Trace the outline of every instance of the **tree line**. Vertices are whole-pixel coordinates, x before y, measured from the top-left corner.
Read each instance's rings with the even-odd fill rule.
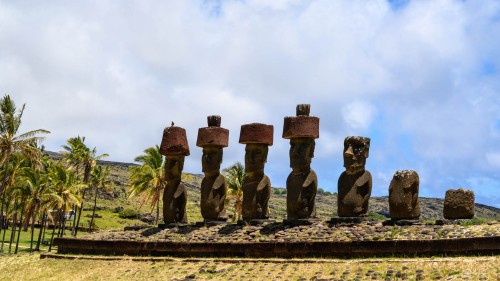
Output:
[[[93,227],[98,189],[107,187],[110,183],[109,178],[109,169],[96,164],[97,160],[107,156],[107,154],[97,155],[96,148],[90,149],[85,143],[85,137],[76,137],[68,139],[66,144],[62,146],[64,158],[54,162],[44,151],[44,147],[40,144],[44,139],[43,135],[51,133],[47,130],[39,129],[21,133],[20,128],[25,105],[18,109],[9,95],[5,95],[0,101],[0,175],[2,180],[0,188],[0,254],[4,254],[4,248],[7,243],[9,254],[18,252],[21,231],[30,231],[30,252],[40,250],[40,244],[47,228],[52,227],[49,244],[49,251],[51,250],[54,237],[62,237],[65,233],[66,222],[69,218],[73,219],[71,235],[77,236],[85,196],[90,196],[94,191],[94,208],[89,228],[91,232]],[[35,242],[35,222],[40,222],[38,234]],[[10,237],[5,236],[10,228]],[[72,216],[68,216],[71,209]]]

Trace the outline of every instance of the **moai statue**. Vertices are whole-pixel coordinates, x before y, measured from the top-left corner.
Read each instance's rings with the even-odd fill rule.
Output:
[[[268,149],[273,143],[273,126],[259,123],[241,125],[239,143],[246,144],[245,151],[245,170],[246,176],[242,187],[243,193],[242,214],[244,220],[251,220],[268,219],[268,203],[271,192],[271,183],[269,177],[264,174],[264,166],[267,161]]]
[[[225,178],[220,172],[220,167],[223,157],[223,147],[228,147],[229,130],[220,127],[221,121],[221,116],[213,116],[208,116],[208,127],[203,128],[199,128],[197,142],[197,146],[203,148],[202,165],[202,170],[205,175],[201,184],[201,199],[200,203],[201,213],[206,222],[216,220],[226,221],[224,203],[226,197],[227,189]]]
[[[163,136],[160,148],[160,154],[165,155],[165,163],[164,168],[165,173],[166,185],[163,196],[163,214],[165,223],[187,223],[186,209],[187,195],[187,191],[184,185],[181,181],[181,177],[184,164],[184,158],[190,154],[185,129],[172,125],[172,126],[164,129]]]
[[[296,111],[296,116],[284,118],[283,138],[290,139],[290,150],[289,152],[291,172],[287,179],[286,185],[287,191],[287,212],[288,220],[307,219],[315,217],[315,198],[317,191],[317,176],[310,166],[313,156],[314,158],[315,139],[319,137],[319,118],[315,117],[309,116],[310,108],[310,104],[298,104]]]
[[[420,208],[418,195],[419,189],[419,177],[416,171],[410,170],[402,170],[395,173],[389,187],[389,206],[391,219],[418,219],[420,215]]]
[[[347,136],[344,141],[344,150],[343,155],[345,171],[340,175],[338,182],[338,213],[339,217],[357,217],[365,215],[367,213],[369,200],[372,188],[372,177],[369,171],[365,170],[366,159],[369,155],[370,139],[365,137],[353,136]]]
[[[475,207],[474,203],[475,199],[474,192],[470,190],[460,189],[455,190],[451,189],[446,191],[444,203],[443,214],[445,219],[470,219],[474,217]]]

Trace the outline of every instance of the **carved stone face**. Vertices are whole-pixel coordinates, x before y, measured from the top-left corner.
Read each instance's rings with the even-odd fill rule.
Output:
[[[223,156],[223,150],[221,147],[217,146],[204,146],[203,148],[202,163],[202,171],[207,175],[215,175],[219,173],[222,160]]]
[[[165,168],[165,177],[167,181],[176,180],[180,180],[182,173],[184,162],[185,155],[166,155],[165,165],[164,170]]]
[[[290,159],[290,167],[296,172],[300,172],[305,170],[309,168],[311,161],[314,156],[315,141],[311,138],[291,138],[290,141],[290,149],[289,153]]]
[[[365,170],[366,158],[368,158],[369,152],[369,139],[361,137],[347,137],[344,142],[344,151],[343,155],[344,161],[344,165],[347,174],[355,174]]]
[[[248,173],[257,172],[262,171],[263,172],[265,164],[267,161],[268,149],[268,145],[264,144],[256,143],[247,143],[245,150],[245,172]]]

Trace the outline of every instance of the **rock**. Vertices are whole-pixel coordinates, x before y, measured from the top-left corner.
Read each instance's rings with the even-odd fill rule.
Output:
[[[470,219],[474,217],[475,208],[474,201],[475,199],[473,191],[461,189],[455,190],[451,189],[446,191],[445,199],[444,202],[443,215],[445,219]]]

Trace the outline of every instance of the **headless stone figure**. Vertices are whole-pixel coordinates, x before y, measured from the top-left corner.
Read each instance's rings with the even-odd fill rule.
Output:
[[[202,217],[206,220],[226,220],[225,213],[225,201],[227,190],[226,182],[224,176],[220,174],[220,165],[222,161],[223,152],[221,147],[213,146],[205,146],[203,149],[202,164],[202,168],[205,175],[201,184],[201,201],[200,205]]]
[[[346,169],[340,176],[338,182],[338,215],[341,217],[357,217],[365,215],[367,213],[369,200],[372,188],[372,177],[369,171],[365,170],[365,165],[369,152],[370,139],[363,137],[346,137],[344,143],[344,166]]]
[[[268,176],[265,175],[264,170],[269,148],[268,147],[273,144],[273,126],[259,123],[252,123],[241,126],[240,137],[239,143],[246,144],[245,151],[245,170],[246,176],[242,188],[243,192],[242,213],[244,220],[265,219],[269,218],[268,204],[271,192],[271,182]]]
[[[223,157],[223,147],[228,147],[229,130],[220,127],[221,121],[221,117],[216,115],[207,116],[208,127],[200,128],[198,132],[197,146],[203,147],[202,165],[202,169],[205,176],[202,181],[201,186],[201,197],[200,206],[202,217],[207,221],[213,220],[224,221],[227,219],[225,213],[225,200],[227,192],[227,187],[225,177],[220,174],[220,167]]]
[[[166,185],[163,195],[163,214],[165,223],[187,223],[186,209],[187,197],[187,191],[184,185],[181,181],[182,170],[183,170],[185,156],[189,155],[189,147],[187,141],[185,129],[173,126],[173,123],[172,126],[165,128],[160,148],[160,154],[165,155],[164,172],[165,173]]]
[[[184,155],[167,155],[165,162],[165,175],[167,183],[163,196],[163,214],[165,223],[187,223],[186,209],[187,197],[187,191],[184,185],[181,181],[181,176],[184,163]]]

